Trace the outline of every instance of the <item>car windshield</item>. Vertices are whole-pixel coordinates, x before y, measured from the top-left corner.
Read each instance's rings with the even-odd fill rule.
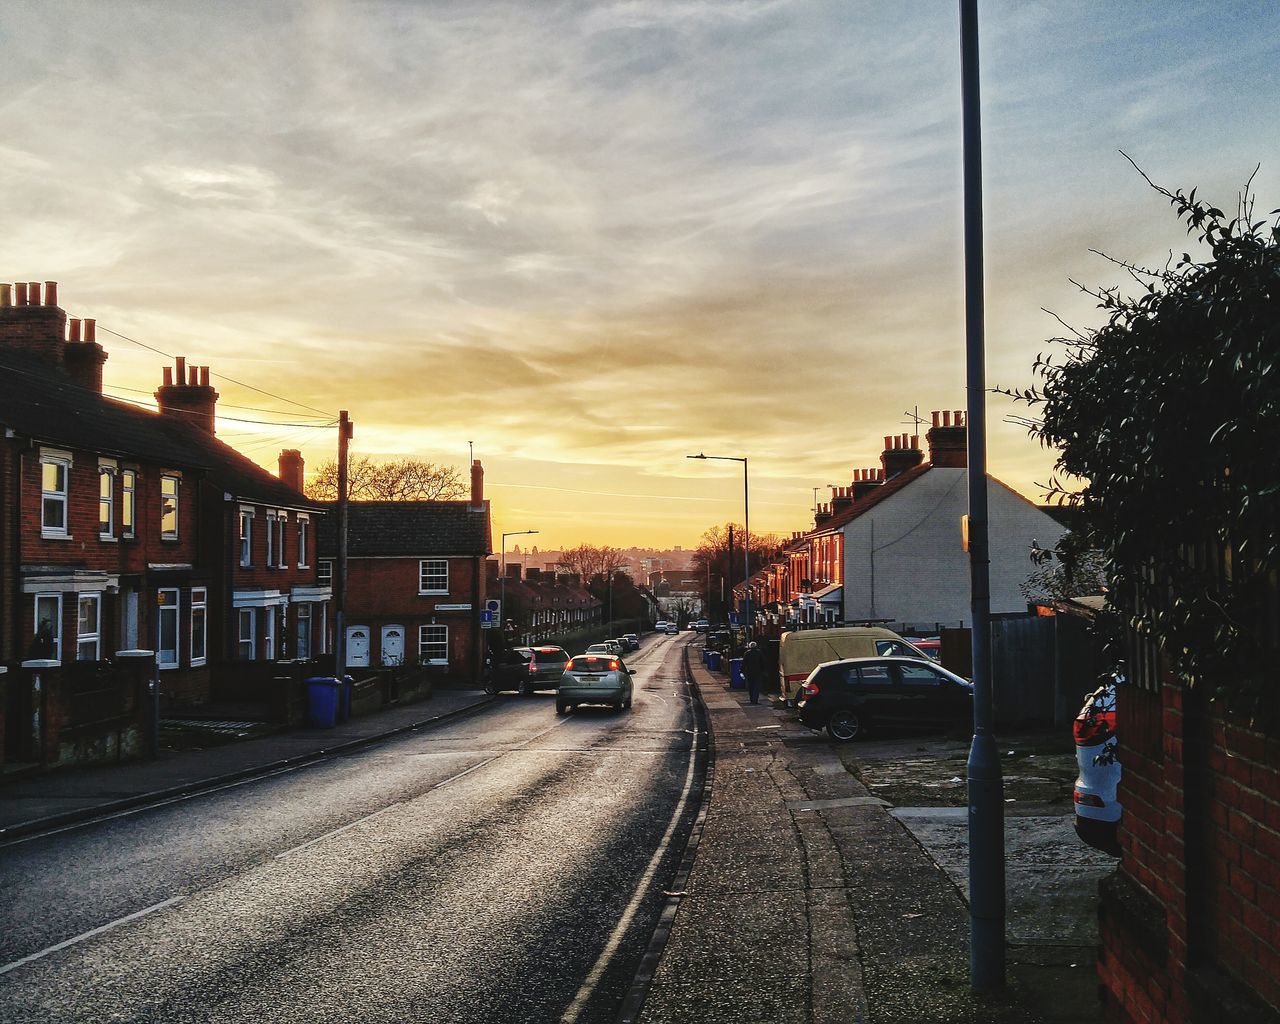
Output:
[[[575,657],[571,662],[571,670],[576,672],[599,673],[617,670],[617,661],[608,657],[594,656],[589,654]]]

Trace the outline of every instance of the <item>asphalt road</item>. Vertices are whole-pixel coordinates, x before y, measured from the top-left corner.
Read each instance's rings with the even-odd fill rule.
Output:
[[[660,892],[673,873],[699,794],[692,753],[699,736],[679,654],[683,644],[664,636],[628,658],[637,686],[631,713],[586,708],[559,719],[550,692],[525,699],[507,695],[481,713],[341,757],[179,802],[0,847],[0,1022],[271,1022],[374,1021],[473,1022],[613,1021],[655,924]]]

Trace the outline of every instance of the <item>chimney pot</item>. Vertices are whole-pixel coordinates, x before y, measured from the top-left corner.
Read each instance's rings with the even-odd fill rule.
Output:
[[[12,286],[8,283],[0,283],[0,308],[8,308],[12,303]]]
[[[15,286],[16,299],[15,304],[18,306],[24,306],[28,305],[28,284],[25,282],[17,282]]]
[[[892,442],[892,438],[887,434],[884,438],[884,449],[887,450],[891,449],[893,447]]]
[[[163,387],[173,387],[173,372],[171,367],[165,366],[163,369]]]
[[[91,318],[87,318],[83,320],[84,326],[84,337],[86,342],[92,343],[96,343],[96,319]]]
[[[954,414],[954,422],[956,426],[960,426],[964,425],[964,412],[957,410]]]
[[[184,356],[177,356],[176,362],[175,382],[177,386],[185,386],[187,381],[186,374],[186,360]]]
[[[484,495],[484,472],[480,460],[474,460],[471,466],[471,504],[477,508],[483,507]]]
[[[45,300],[47,305],[54,306],[58,305],[57,286],[57,281],[47,281],[45,284]]]
[[[948,409],[948,411],[943,411],[942,416],[942,426],[946,427],[951,425],[951,413]]]
[[[41,305],[41,286],[39,282],[28,282],[29,298],[29,304],[35,306]]]
[[[210,368],[207,366],[202,366],[200,373],[200,385],[206,387],[210,385]]]
[[[300,450],[294,449],[285,449],[280,452],[278,459],[279,479],[284,483],[299,493],[303,493],[304,475],[304,461]]]
[[[917,450],[919,449],[919,435],[912,435],[910,448]]]
[[[932,411],[932,426],[936,427],[940,425],[940,411]]]
[[[69,332],[68,341],[71,343],[79,343],[81,334],[81,320],[76,318],[72,318],[68,320]]]

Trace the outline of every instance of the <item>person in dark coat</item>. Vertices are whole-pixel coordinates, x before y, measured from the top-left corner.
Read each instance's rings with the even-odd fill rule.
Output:
[[[742,660],[742,670],[746,680],[751,704],[759,704],[759,700],[765,672],[764,657],[756,642],[752,641],[748,644]]]

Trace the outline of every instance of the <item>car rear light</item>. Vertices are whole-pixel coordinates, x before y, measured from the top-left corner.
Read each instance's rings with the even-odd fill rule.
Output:
[[[1073,724],[1073,732],[1076,746],[1091,746],[1103,743],[1116,734],[1116,711],[1092,711],[1078,715]]]
[[[801,698],[807,700],[816,697],[819,693],[819,688],[816,683],[806,682],[800,688],[800,694]]]
[[[566,671],[571,671],[574,667],[574,663],[572,659],[571,659],[566,662],[564,669]]]
[[[616,659],[609,661],[609,668],[611,671],[615,671],[619,669],[619,663]]]
[[[532,656],[528,664],[528,670],[530,674],[534,674],[536,672],[537,668],[536,656]]]
[[[1103,799],[1093,794],[1084,794],[1077,790],[1073,792],[1074,803],[1092,807],[1103,808],[1105,805]]]

